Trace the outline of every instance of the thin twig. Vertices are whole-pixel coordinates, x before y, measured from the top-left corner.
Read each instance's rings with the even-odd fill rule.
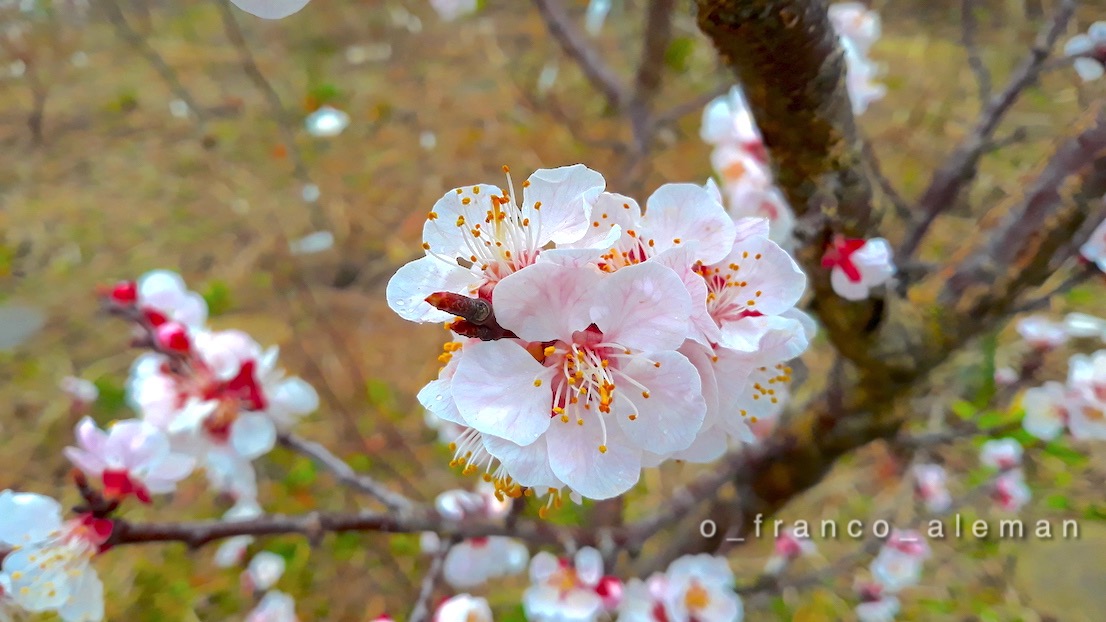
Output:
[[[910,204],[894,187],[893,183],[883,173],[878,157],[869,141],[864,139],[863,148],[863,154],[867,162],[871,176],[884,196],[890,201],[897,215],[901,219],[909,222],[913,217],[913,211]]]
[[[580,68],[589,81],[605,98],[609,107],[615,110],[619,110],[628,103],[630,98],[626,88],[621,82],[616,73],[606,64],[601,55],[589,42],[586,36],[576,27],[566,12],[561,0],[533,0],[536,7],[552,37],[556,40],[563,50]]]
[[[938,169],[932,177],[929,185],[919,200],[919,208],[922,218],[918,225],[910,232],[896,255],[901,258],[908,258],[916,251],[929,228],[938,215],[952,207],[963,188],[974,178],[979,159],[987,148],[995,131],[1004,117],[1025,89],[1035,82],[1045,66],[1045,62],[1059,37],[1063,32],[1075,9],[1076,0],[1064,0],[1050,22],[1039,34],[1029,54],[1015,70],[1001,93],[994,96],[981,113],[974,129],[945,161],[945,165]]]
[[[985,102],[990,98],[991,90],[991,78],[990,73],[982,59],[976,37],[978,26],[976,11],[978,4],[977,0],[962,0],[961,7],[962,44],[968,55],[968,64],[976,78],[979,91],[979,98],[981,102]]]
[[[321,444],[304,439],[292,433],[285,433],[280,436],[281,443],[287,447],[314,460],[328,469],[342,483],[352,488],[366,493],[380,501],[392,511],[403,513],[410,512],[414,507],[414,503],[404,496],[389,489],[367,475],[356,473],[350,465],[336,456]]]
[[[721,84],[708,92],[697,96],[690,100],[677,104],[666,110],[656,113],[651,120],[654,130],[674,123],[693,112],[701,112],[704,107],[715,99],[728,93],[733,86],[732,84]]]
[[[1101,274],[1096,265],[1089,263],[1082,263],[1062,281],[1048,291],[1022,303],[1013,310],[1011,314],[1027,313],[1047,308],[1056,296],[1064,294],[1093,276]]]
[[[441,578],[445,560],[450,550],[456,544],[452,541],[444,544],[433,558],[430,566],[423,579],[418,596],[409,618],[409,622],[424,622],[429,619],[431,611],[431,601],[435,587]]]

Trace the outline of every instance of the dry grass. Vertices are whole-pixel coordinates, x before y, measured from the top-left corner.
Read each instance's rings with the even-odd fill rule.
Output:
[[[211,146],[202,146],[193,123],[169,116],[170,93],[154,71],[96,14],[86,26],[68,31],[70,49],[87,52],[88,67],[72,67],[62,52],[49,53],[53,34],[34,40],[49,88],[44,144],[32,145],[24,120],[30,99],[24,80],[6,79],[0,89],[0,189],[0,301],[34,305],[47,313],[47,326],[20,350],[0,357],[0,485],[74,499],[58,449],[69,442],[74,418],[55,386],[60,377],[73,373],[98,382],[104,396],[94,413],[101,422],[130,416],[119,393],[134,352],[123,351],[128,329],[95,313],[92,286],[158,268],[178,269],[202,293],[230,292],[216,325],[239,327],[282,347],[284,366],[320,387],[325,406],[300,431],[385,479],[399,472],[405,490],[426,499],[456,484],[412,396],[434,373],[441,330],[407,324],[386,309],[382,286],[394,268],[414,255],[423,216],[442,192],[460,184],[497,181],[504,162],[523,177],[536,167],[582,162],[609,173],[610,189],[641,197],[664,181],[704,180],[709,173],[708,150],[697,138],[697,113],[663,135],[644,187],[623,187],[619,156],[601,143],[626,136],[623,123],[603,116],[602,103],[565,61],[551,101],[529,96],[552,48],[533,12],[512,0],[500,0],[471,20],[443,25],[422,3],[321,1],[282,23],[241,18],[262,70],[271,78],[298,129],[305,101],[327,93],[354,118],[344,135],[327,140],[297,137],[339,244],[331,251],[306,258],[289,256],[286,242],[311,230],[288,159],[276,155],[281,135],[261,94],[246,80],[210,3],[160,7],[135,23],[202,105],[220,110],[206,129]],[[975,87],[947,11],[914,7],[885,11],[887,37],[873,52],[887,67],[890,94],[862,119],[889,176],[913,197],[976,112]],[[295,537],[263,543],[288,558],[290,570],[279,586],[297,596],[303,620],[370,620],[384,609],[400,615],[408,609],[422,566],[415,537],[347,534],[314,549]],[[107,583],[109,620],[232,620],[248,607],[239,592],[236,573],[215,568],[209,554],[168,547],[114,551],[97,563]],[[1039,620],[1006,568],[1024,549],[1020,543],[985,544],[968,541],[936,545],[938,562],[906,600],[909,619]],[[1080,105],[1072,74],[1057,71],[1010,115],[1010,127],[1025,126],[1033,139],[987,160],[974,199],[978,207],[1019,191],[1023,175]],[[828,481],[788,509],[791,517],[866,517],[893,495],[892,459],[874,447],[839,467]],[[276,512],[356,507],[360,500],[336,489],[306,461],[278,450],[260,463],[263,505]],[[1028,516],[1084,515],[1101,499],[1101,465],[1043,455],[1030,474],[1037,496]],[[850,572],[827,588],[750,601],[749,619],[833,620],[848,617]],[[1032,30],[1008,14],[984,37],[986,57],[1000,79],[1022,54]],[[711,50],[697,37],[688,74],[668,78],[661,105],[684,102],[713,83]],[[195,481],[170,500],[128,516],[214,516],[223,508]],[[691,468],[676,465],[651,475],[630,509],[640,515]],[[635,14],[614,17],[603,44],[618,65],[632,48]],[[931,257],[957,244],[974,219],[966,207],[939,227]],[[349,45],[391,45],[389,60],[350,65],[343,54]],[[962,379],[979,361],[964,360],[945,373],[958,381],[919,403],[964,395]],[[764,560],[766,541],[735,553],[737,567],[757,569]],[[396,28],[393,14],[408,4],[422,21],[421,33]],[[970,446],[943,456],[960,473],[975,465]],[[1070,303],[1093,312],[1100,289],[1087,289]],[[1064,614],[1064,602],[1041,605],[1059,620],[1093,619]],[[1086,589],[1087,608],[1098,598],[1097,620],[1106,615],[1101,595]],[[829,559],[852,548],[844,542],[822,546]],[[517,592],[497,584],[492,597],[505,603]],[[423,132],[434,132],[437,146],[426,151],[418,145]],[[693,22],[682,14],[678,33],[694,37]],[[816,354],[810,368],[825,368]]]

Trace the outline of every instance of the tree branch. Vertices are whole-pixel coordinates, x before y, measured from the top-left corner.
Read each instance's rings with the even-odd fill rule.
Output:
[[[968,136],[945,160],[945,164],[934,173],[928,186],[918,201],[923,220],[907,236],[897,254],[902,259],[910,258],[917,249],[931,224],[939,214],[951,208],[964,188],[974,179],[979,159],[991,143],[993,135],[1003,118],[1025,89],[1035,82],[1045,66],[1045,62],[1057,40],[1063,32],[1075,9],[1076,0],[1062,0],[1061,4],[1050,22],[1039,34],[1030,54],[1013,73],[1002,92],[994,96],[981,113],[974,129]]]
[[[279,439],[281,444],[298,453],[305,455],[326,468],[343,484],[372,496],[383,503],[388,509],[402,514],[410,512],[415,509],[414,503],[406,497],[389,489],[367,475],[356,473],[350,465],[339,458],[319,443],[307,440],[291,433],[281,434]]]
[[[609,107],[615,110],[620,110],[630,101],[630,95],[616,73],[606,64],[597,50],[593,48],[580,30],[576,28],[566,12],[561,0],[533,0],[551,36],[558,42],[562,49],[580,68],[588,80],[605,98]]]

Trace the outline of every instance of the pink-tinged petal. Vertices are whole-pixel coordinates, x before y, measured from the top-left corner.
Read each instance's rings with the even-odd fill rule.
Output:
[[[86,474],[92,477],[96,477],[100,475],[107,466],[99,456],[74,447],[67,447],[63,449],[63,453],[68,460],[76,467]]]
[[[91,418],[86,416],[81,419],[75,429],[75,434],[78,444],[83,450],[96,455],[102,455],[104,451],[104,447],[107,441],[108,437],[95,423]]]
[[[521,346],[510,339],[487,342],[478,342],[465,346],[466,351],[453,378],[452,390],[458,409],[468,425],[480,432],[500,437],[522,445],[530,445],[548,428],[552,410],[552,381],[557,369],[543,367]]]
[[[147,472],[144,480],[149,492],[156,494],[166,494],[174,491],[178,482],[189,476],[196,467],[196,461],[193,457],[177,453],[172,453],[159,460],[153,468]]]
[[[538,243],[543,245],[550,241],[559,244],[576,242],[588,231],[592,205],[605,188],[605,181],[601,174],[580,164],[550,169],[539,169],[532,174],[523,190],[523,214],[530,218],[532,223],[539,223]],[[540,208],[535,208],[540,202]]]
[[[546,582],[547,580],[560,570],[560,563],[557,557],[547,551],[540,551],[532,558],[529,569],[529,575],[532,583],[538,584]]]
[[[1092,52],[1095,48],[1095,43],[1087,34],[1080,34],[1073,37],[1066,42],[1064,48],[1065,55],[1070,56],[1078,56]]]
[[[44,540],[62,527],[62,507],[56,500],[45,496],[31,493],[18,493],[6,490],[0,493],[0,542],[12,546],[19,546]]]
[[[604,566],[602,556],[598,550],[592,547],[583,547],[574,555],[573,565],[579,579],[584,585],[593,586],[597,584],[603,575],[603,568]]]
[[[626,492],[636,484],[640,478],[642,450],[624,436],[619,426],[607,423],[605,435],[598,416],[589,416],[582,419],[582,425],[572,420],[564,422],[559,418],[552,419],[546,434],[551,466],[554,474],[570,488],[584,497],[599,500],[615,497]],[[602,453],[599,448],[605,444],[607,451]]]
[[[547,263],[572,268],[581,268],[590,264],[594,265],[598,264],[605,250],[598,248],[555,248],[542,251],[538,258],[538,263]],[[611,231],[620,231],[615,228]]]
[[[585,329],[591,322],[589,315],[590,302],[597,294],[601,277],[597,269],[586,266],[577,268],[547,263],[537,263],[504,278],[493,291],[493,306],[498,323],[525,340],[534,342],[557,340],[571,341],[573,332]]]
[[[24,546],[8,553],[3,562],[3,570],[11,582],[11,600],[21,608],[34,613],[56,610],[64,605],[71,595],[74,582],[65,563],[44,564],[42,558],[53,553],[50,549],[31,546]],[[92,572],[85,563],[83,568],[74,568],[75,572]]]
[[[721,189],[718,185],[717,181],[711,176],[703,186],[710,194],[711,198],[720,203],[724,204],[724,199],[722,195]]]
[[[746,306],[764,315],[778,315],[795,306],[804,292],[806,285],[806,277],[792,258],[778,245],[767,238],[753,237],[735,245],[732,252],[720,263],[728,266],[732,264],[740,267],[736,275],[745,285],[741,287],[739,295],[746,298]],[[755,305],[748,305],[747,300],[755,301]]]
[[[810,344],[804,325],[798,320],[780,316],[761,316],[745,318],[724,324],[721,329],[720,346],[749,354],[748,362],[758,364],[772,364],[793,359],[803,353]]]
[[[773,366],[758,367],[748,361],[748,357],[732,350],[718,349],[715,364],[715,373],[718,379],[719,405],[719,414],[722,427],[735,437],[745,442],[752,442],[755,438],[750,427],[761,419],[771,419],[781,412],[785,402],[786,384],[781,378],[785,377],[782,371]]]
[[[163,432],[149,423],[138,420],[125,420],[117,423],[111,427],[105,447],[105,451],[108,456],[117,457],[122,467],[131,470],[143,467],[152,461],[168,454],[169,450],[169,440]]]
[[[694,241],[696,244],[694,258],[706,264],[715,263],[727,255],[732,247],[735,234],[734,222],[720,202],[716,201],[710,192],[698,185],[686,183],[664,184],[649,197],[646,204],[645,221],[648,226],[648,236],[656,241],[656,249],[660,251]]]
[[[688,292],[691,303],[691,315],[688,328],[687,337],[705,346],[717,342],[721,335],[718,326],[709,312],[707,301],[709,293],[706,280],[693,269],[692,244],[667,249],[651,260],[673,270],[682,280]]]
[[[452,320],[454,316],[433,307],[425,301],[426,297],[437,292],[450,292],[473,296],[474,290],[483,282],[483,278],[470,270],[455,264],[450,264],[444,259],[429,255],[403,265],[390,279],[386,288],[386,297],[390,308],[403,318],[413,322],[434,323]]]
[[[595,199],[587,229],[583,237],[573,242],[561,245],[560,248],[592,248],[602,250],[610,249],[629,230],[637,231],[641,229],[642,213],[640,207],[634,199],[619,194],[604,192]]]
[[[543,490],[550,488],[559,488],[564,485],[554,474],[549,464],[549,458],[546,440],[543,437],[524,447],[505,439],[489,435],[483,435],[482,440],[486,450],[500,462],[511,477],[522,486]]]
[[[868,299],[870,287],[862,280],[858,282],[854,282],[846,275],[845,271],[838,267],[834,267],[831,271],[831,285],[835,293],[846,300],[857,301]]]
[[[452,394],[452,383],[457,367],[465,352],[464,348],[452,354],[453,355],[439,374],[438,379],[431,381],[418,392],[417,398],[422,406],[427,410],[443,420],[460,425],[467,425],[458,410]]]
[[[204,467],[210,485],[215,491],[227,493],[236,499],[255,499],[257,495],[256,473],[251,463],[245,458],[231,449],[224,449],[209,451],[204,455],[205,462]]]
[[[615,402],[612,412],[629,439],[638,446],[662,454],[685,449],[692,443],[702,426],[707,408],[699,375],[694,365],[683,355],[676,352],[652,353],[647,360],[644,356],[629,359],[615,376]],[[628,382],[618,382],[622,374],[647,389],[643,390]],[[634,413],[636,417],[632,420],[627,416]]]
[[[801,325],[808,341],[813,341],[817,335],[818,331],[818,326],[816,321],[812,316],[797,308],[793,308],[781,313],[780,316],[798,321]]]
[[[720,458],[728,450],[728,436],[724,430],[713,427],[708,428],[704,427],[698,434],[692,444],[687,448],[668,455],[668,459],[684,461],[699,464],[709,464]]]
[[[628,348],[645,351],[675,350],[682,344],[688,334],[691,306],[690,296],[680,276],[667,267],[649,261],[620,269],[604,277],[599,286],[590,291],[590,319],[602,331],[605,340]]]
[[[768,238],[770,235],[770,223],[769,219],[762,217],[743,217],[735,219],[735,243],[740,243],[755,237]]]
[[[318,409],[320,403],[318,395],[314,388],[306,381],[298,377],[292,377],[282,380],[268,395],[269,401],[267,413],[279,427],[284,428],[290,427],[301,417],[311,413]]]
[[[706,409],[702,429],[710,428],[718,421],[719,411],[719,393],[718,380],[715,373],[714,350],[691,341],[686,341],[677,352],[685,355],[695,368],[699,375],[701,384],[701,393],[704,399]],[[727,378],[726,382],[733,382],[733,378]]]
[[[248,460],[255,459],[271,451],[276,444],[277,431],[271,420],[264,415],[249,413],[245,413],[240,415],[231,427],[230,438],[230,444],[239,455]]]
[[[280,19],[292,15],[305,7],[309,0],[231,0],[237,7],[248,13],[264,19]]]

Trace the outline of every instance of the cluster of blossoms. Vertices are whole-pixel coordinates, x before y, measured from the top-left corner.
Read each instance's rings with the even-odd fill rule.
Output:
[[[765,573],[774,576],[780,575],[792,562],[801,557],[809,556],[816,553],[816,546],[807,533],[800,533],[792,529],[785,529],[776,539],[773,552],[765,566]]]
[[[231,0],[237,7],[253,15],[266,19],[281,19],[298,12],[306,6],[310,0]],[[430,6],[446,21],[450,21],[462,16],[475,12],[478,8],[478,0],[429,0]]]
[[[1075,354],[1070,358],[1068,376],[1066,382],[1049,381],[1040,386],[1028,389],[1021,400],[1026,414],[1023,421],[1023,428],[1033,436],[1045,440],[1055,439],[1067,429],[1074,438],[1082,440],[1094,439],[1101,440],[1106,439],[1106,350],[1100,350],[1091,355]]]
[[[1106,75],[1106,21],[1099,21],[1092,24],[1086,33],[1074,36],[1065,44],[1064,53],[1070,57],[1074,57],[1073,67],[1083,81],[1094,81]]]
[[[831,5],[828,9],[829,18],[838,36],[845,53],[846,67],[846,84],[854,114],[859,115],[866,111],[871,102],[881,99],[886,93],[886,87],[874,81],[880,71],[878,65],[868,57],[871,47],[881,36],[881,23],[877,11],[867,9],[861,2],[844,2]]]
[[[717,459],[732,443],[751,442],[766,432],[787,399],[788,361],[807,349],[813,323],[794,307],[805,288],[805,277],[788,254],[769,239],[766,219],[732,219],[712,192],[694,184],[666,184],[653,193],[643,211],[633,199],[605,191],[603,176],[581,165],[538,170],[524,184],[519,198],[508,175],[507,189],[483,185],[453,189],[435,204],[423,228],[425,256],[402,267],[387,285],[388,304],[402,317],[417,322],[447,322],[453,338],[444,346],[440,375],[418,394],[425,409],[463,429],[455,444],[455,462],[469,472],[482,471],[502,495],[517,496],[526,490],[571,492],[594,500],[623,494],[637,483],[642,469],[672,458],[705,463]]]
[[[256,607],[246,616],[246,622],[298,622],[295,610],[295,602],[293,597],[279,590],[271,589],[279,580],[285,571],[286,565],[284,558],[274,553],[263,551],[255,554],[242,575],[242,586],[251,596],[263,592],[264,594],[258,601]]]
[[[681,557],[672,562],[664,573],[655,573],[646,580],[634,579],[625,584],[618,612],[618,622],[666,622],[678,620],[693,620],[697,622],[741,622],[744,618],[743,604],[735,589],[734,576],[724,557],[715,557],[708,554]]]
[[[466,589],[480,586],[493,579],[518,574],[525,570],[530,558],[528,549],[523,542],[502,535],[466,539],[450,547],[446,554],[442,568],[442,577],[451,586],[458,589]],[[510,502],[496,496],[494,486],[482,481],[476,491],[452,490],[441,493],[436,500],[435,507],[443,517],[459,522],[476,519],[493,521],[505,518],[510,509]],[[421,538],[421,546],[424,553],[435,554],[441,550],[442,544],[436,532],[425,532]]]
[[[272,449],[278,433],[318,406],[318,398],[311,386],[297,378],[287,378],[276,366],[277,350],[265,351],[244,333],[206,329],[207,307],[202,297],[188,290],[178,274],[156,270],[135,281],[121,282],[103,293],[105,308],[135,323],[134,343],[150,350],[135,361],[127,387],[127,398],[141,418],[119,421],[103,430],[87,415],[76,424],[74,445],[63,452],[79,471],[78,482],[94,488],[99,501],[71,521],[63,521],[61,507],[55,500],[38,495],[6,491],[0,495],[0,549],[9,549],[0,568],[0,604],[29,612],[56,611],[65,621],[94,621],[103,618],[103,588],[89,560],[109,545],[115,523],[106,516],[129,497],[148,504],[154,495],[170,493],[198,467],[202,467],[216,490],[230,494],[237,503],[226,515],[227,521],[261,515],[256,499],[257,485],[251,461]],[[253,620],[295,620],[287,596],[271,591],[263,601],[262,612],[292,612],[257,614]],[[68,377],[61,386],[72,398],[78,413],[97,397],[94,385]],[[250,539],[245,537],[227,540],[216,557],[222,566],[241,562]],[[263,555],[251,567],[254,576],[271,566]],[[276,582],[257,578],[252,585]]]
[[[872,581],[859,584],[858,589],[862,603],[857,606],[855,612],[860,622],[891,622],[900,610],[900,604],[897,595],[904,589],[918,584],[921,577],[924,563],[931,555],[930,548],[918,531],[894,529],[869,567]]]
[[[1031,493],[1025,481],[1024,473],[1021,468],[1023,449],[1020,443],[1011,437],[986,441],[980,448],[980,461],[983,466],[998,472],[989,483],[990,498],[1001,512],[1017,512],[1031,499]],[[952,498],[948,488],[948,475],[944,467],[936,464],[918,464],[913,467],[912,472],[917,496],[925,505],[929,512],[939,514],[949,511],[952,506]]]

